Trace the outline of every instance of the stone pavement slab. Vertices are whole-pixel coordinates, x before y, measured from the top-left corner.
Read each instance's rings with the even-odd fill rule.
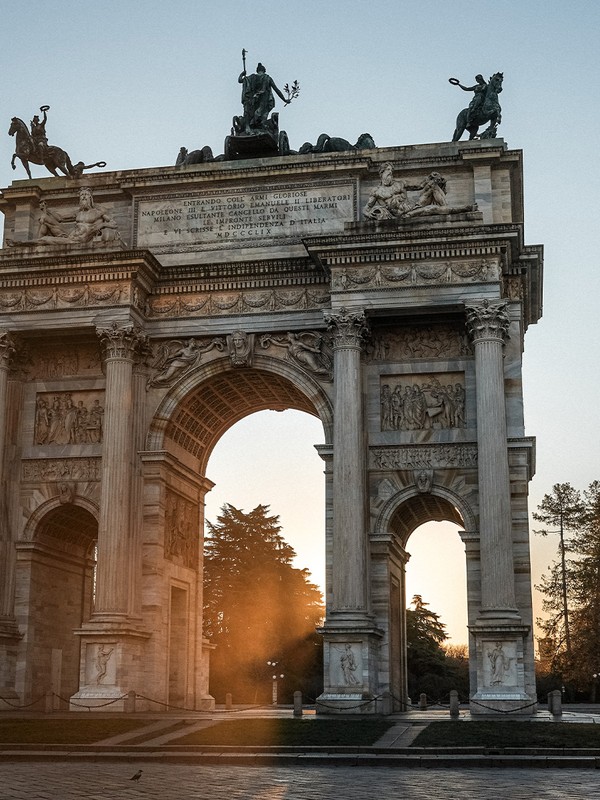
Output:
[[[60,763],[2,763],[0,767],[0,799],[5,800],[131,800],[327,800],[396,800],[403,797],[412,800],[481,800],[491,795],[518,800],[589,800],[598,796],[598,772],[591,770],[488,769],[460,770],[439,768],[413,769],[320,766],[272,767],[232,767],[151,763],[142,765],[142,777],[138,783],[129,780],[139,767],[123,763]]]

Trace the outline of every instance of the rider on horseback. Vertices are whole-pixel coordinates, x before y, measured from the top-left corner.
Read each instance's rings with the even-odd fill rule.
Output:
[[[467,125],[475,122],[484,102],[488,85],[481,74],[475,76],[476,84],[470,87],[463,86],[457,79],[450,79],[450,82],[459,87],[465,91],[470,91],[474,92],[474,96],[468,107]]]
[[[39,108],[43,114],[43,118],[42,122],[37,114],[34,117],[30,124],[31,130],[31,136],[35,154],[37,154],[43,163],[45,156],[45,151],[48,145],[48,141],[46,133],[47,111],[50,106],[43,106]]]

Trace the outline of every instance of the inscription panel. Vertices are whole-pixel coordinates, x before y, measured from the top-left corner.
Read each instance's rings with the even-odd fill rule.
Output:
[[[354,220],[356,211],[356,192],[353,184],[333,182],[319,187],[297,186],[291,188],[265,187],[255,190],[224,190],[216,192],[156,197],[137,201],[135,212],[135,246],[165,250],[174,245],[209,244],[246,244],[255,240],[288,237],[298,238],[311,234],[341,232],[345,222]]]

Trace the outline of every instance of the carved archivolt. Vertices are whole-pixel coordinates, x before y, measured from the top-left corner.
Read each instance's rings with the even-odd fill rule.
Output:
[[[349,270],[344,267],[333,276],[333,287],[338,290],[351,290],[358,286],[363,287],[392,287],[399,284],[408,285],[498,281],[499,271],[497,263],[492,260],[481,259],[477,261],[463,262],[452,261],[425,263],[421,262],[386,268],[378,266],[370,268],[361,268]]]
[[[104,409],[103,404],[104,392],[92,392],[37,393],[36,398],[34,445],[96,444],[102,441]]]
[[[391,447],[371,448],[370,453],[370,469],[387,469],[416,470],[442,468],[477,468],[477,445],[449,444],[415,447]]]
[[[421,430],[455,428],[465,428],[465,400],[464,377],[462,373],[442,375],[444,383],[440,382],[440,377],[435,375],[407,376],[400,378],[388,377],[381,387],[380,397],[381,411],[381,430]]]
[[[198,505],[168,489],[166,495],[165,524],[165,536],[164,540],[165,556],[168,560],[182,559],[184,566],[194,569],[198,569],[199,549],[199,512]]]

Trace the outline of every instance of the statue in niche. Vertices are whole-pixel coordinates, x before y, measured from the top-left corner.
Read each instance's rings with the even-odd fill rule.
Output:
[[[91,245],[124,245],[115,222],[109,214],[99,206],[95,205],[91,190],[87,187],[82,187],[79,192],[79,207],[76,213],[60,217],[55,213],[50,214],[46,205],[40,207],[42,213],[39,220],[39,227],[40,235],[35,239],[25,241],[13,240],[7,240],[8,246],[20,246],[33,247],[43,245],[62,246]],[[75,226],[70,230],[62,226],[67,222],[74,222]]]
[[[248,367],[252,366],[252,359],[254,347],[254,334],[248,334],[242,331],[237,331],[226,337],[227,346],[231,365],[234,367]]]
[[[360,684],[360,682],[356,676],[357,666],[356,659],[353,652],[351,644],[347,643],[341,652],[340,657],[340,666],[344,681],[347,686],[355,686]]]
[[[289,332],[284,336],[278,337],[267,334],[261,337],[260,342],[261,347],[266,348],[272,345],[287,348],[286,358],[319,377],[331,380],[333,365],[332,353],[323,335],[315,332],[303,332],[299,333]]]
[[[419,189],[419,186],[409,185],[406,181],[399,179],[394,179],[393,172],[393,165],[387,161],[379,170],[381,184],[373,189],[363,212],[366,218],[376,220],[397,218],[414,207],[408,198],[408,189]]]
[[[503,649],[502,642],[496,642],[495,647],[488,652],[488,657],[491,667],[490,685],[502,685],[506,674],[510,668],[512,659],[506,655]]]
[[[95,663],[97,672],[96,683],[100,684],[106,675],[107,672],[108,662],[112,655],[114,648],[106,649],[104,645],[98,645],[97,653]]]
[[[326,133],[322,133],[318,138],[315,146],[309,142],[305,142],[299,149],[299,154],[317,153],[340,152],[361,150],[368,149],[375,149],[376,145],[372,136],[368,133],[364,133],[359,136],[357,142],[353,145],[346,139],[339,137],[331,137]]]
[[[489,127],[478,137],[482,139],[497,138],[497,127],[501,121],[501,107],[498,100],[498,95],[502,91],[503,73],[497,72],[486,83],[482,75],[477,75],[475,79],[476,83],[470,87],[463,86],[457,78],[450,78],[449,82],[465,91],[474,92],[473,99],[467,108],[462,110],[458,115],[452,141],[459,141],[465,130],[469,132],[469,140],[477,138],[479,126],[489,122]]]
[[[200,363],[202,355],[215,348],[222,352],[224,348],[224,343],[221,337],[217,337],[201,347],[196,339],[191,338],[186,341],[175,340],[159,345],[157,355],[151,366],[156,370],[156,374],[150,377],[147,382],[147,388],[168,387],[193,369]]]

